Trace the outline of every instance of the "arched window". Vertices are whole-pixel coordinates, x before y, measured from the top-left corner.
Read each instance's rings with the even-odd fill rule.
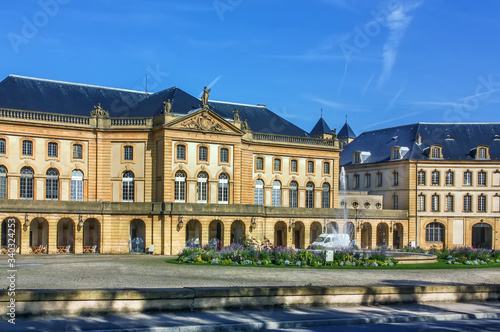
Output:
[[[292,207],[298,207],[298,184],[296,181],[292,181],[290,184],[289,193],[289,206]]]
[[[7,170],[4,166],[0,166],[0,199],[7,199]]]
[[[200,203],[207,203],[208,193],[207,185],[208,177],[207,173],[205,172],[201,172],[198,174],[197,187],[197,202]]]
[[[312,182],[308,182],[306,185],[306,208],[313,208],[314,206],[314,183]]]
[[[21,169],[20,188],[20,198],[23,199],[33,199],[34,183],[33,179],[34,173],[33,169],[30,167],[24,167]]]
[[[254,198],[254,204],[257,205],[264,205],[264,191],[263,186],[264,188],[264,182],[261,180],[259,179],[255,181]]]
[[[59,198],[59,174],[58,170],[54,168],[51,168],[47,170],[46,175],[47,175],[46,180],[46,188],[45,192],[46,200],[58,200]]]
[[[83,201],[83,172],[79,170],[73,170],[71,174],[71,180],[70,197],[71,201]]]
[[[330,206],[330,186],[328,183],[324,183],[322,187],[322,208],[329,208]]]
[[[426,241],[429,242],[442,242],[444,239],[444,226],[440,223],[435,222],[428,224],[426,227]]]
[[[417,197],[417,211],[425,211],[425,195],[423,194],[419,194]]]
[[[281,206],[281,182],[277,180],[275,180],[274,182],[273,180],[272,199],[272,206]]]
[[[175,175],[174,201],[177,202],[181,202],[185,203],[186,201],[186,174],[182,171],[178,171]]]
[[[228,204],[229,202],[229,177],[227,173],[221,173],[219,177],[218,192],[218,203],[221,204]]]
[[[133,202],[134,200],[134,173],[131,171],[124,171],[122,177],[122,201],[125,202]]]

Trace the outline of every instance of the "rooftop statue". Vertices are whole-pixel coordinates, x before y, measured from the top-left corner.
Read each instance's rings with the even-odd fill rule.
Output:
[[[164,114],[168,114],[170,113],[172,108],[171,101],[170,99],[167,99],[167,101],[164,101]]]
[[[208,106],[208,100],[209,94],[211,90],[212,89],[207,89],[206,85],[204,88],[203,94],[201,99],[202,103],[202,108],[207,108]]]

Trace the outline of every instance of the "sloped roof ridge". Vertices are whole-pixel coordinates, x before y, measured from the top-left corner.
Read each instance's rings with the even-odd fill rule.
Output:
[[[28,79],[29,80],[47,82],[61,84],[72,85],[76,86],[85,87],[99,88],[103,89],[119,91],[136,93],[148,95],[152,95],[153,93],[142,91],[127,89],[109,87],[89,84],[64,81],[55,80],[39,78],[32,77],[12,74],[10,74],[9,77],[16,78]]]
[[[360,136],[364,134],[375,132],[379,131],[384,130],[394,129],[404,127],[415,125],[419,125],[424,123],[418,122],[417,123],[413,123],[396,126],[391,127],[387,127],[378,129],[374,129],[369,131],[364,131]]]

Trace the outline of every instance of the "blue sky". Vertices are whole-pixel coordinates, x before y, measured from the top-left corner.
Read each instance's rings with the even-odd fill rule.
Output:
[[[330,127],[340,129],[347,114],[349,123],[357,134],[367,130],[418,122],[500,122],[498,108],[500,104],[500,37],[500,2],[491,0],[478,2],[462,0],[383,1],[339,0],[282,1],[272,0],[192,0],[188,1],[74,0],[28,0],[2,2],[0,26],[1,65],[0,79],[12,74],[121,88],[144,90],[146,73],[148,77],[148,91],[153,92],[176,86],[193,95],[199,96],[204,85],[211,85],[210,99],[263,105],[309,132],[320,117],[320,109]]]

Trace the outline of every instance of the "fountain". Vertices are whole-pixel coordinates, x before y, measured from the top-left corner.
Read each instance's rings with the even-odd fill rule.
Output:
[[[340,181],[340,187],[339,194],[342,208],[339,212],[336,219],[338,229],[336,229],[329,222],[326,226],[326,233],[321,234],[312,244],[313,247],[321,247],[329,249],[336,249],[349,248],[353,246],[353,241],[352,241],[354,230],[352,223],[348,223],[348,213],[346,201],[347,192],[346,183],[346,175],[344,167],[341,168],[339,183]]]

